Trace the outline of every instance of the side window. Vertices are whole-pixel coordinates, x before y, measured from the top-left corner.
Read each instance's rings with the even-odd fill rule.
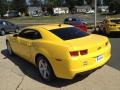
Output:
[[[15,25],[9,22],[5,22],[8,24],[6,25],[13,26]]]
[[[19,32],[19,37],[20,37],[33,40],[37,39],[41,39],[42,37],[40,33],[38,31],[30,29],[27,29],[23,30],[20,34]]]

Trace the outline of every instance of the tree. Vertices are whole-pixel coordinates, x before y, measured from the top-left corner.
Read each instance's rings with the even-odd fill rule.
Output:
[[[91,5],[93,0],[86,0],[87,4]]]
[[[6,13],[7,9],[7,0],[0,0],[0,13],[1,17]]]
[[[26,0],[13,0],[11,6],[13,10],[16,10],[22,13],[26,13],[27,11],[27,7]]]
[[[120,3],[119,3],[116,1],[111,1],[109,5],[109,11],[110,13],[115,14],[120,13]]]
[[[30,5],[33,6],[40,6],[41,4],[41,0],[29,0]]]
[[[75,11],[75,6],[77,2],[77,0],[66,0],[66,3],[69,9],[70,13],[74,13]]]
[[[59,5],[60,0],[48,0],[48,5],[50,5],[54,7],[59,6],[58,3]]]

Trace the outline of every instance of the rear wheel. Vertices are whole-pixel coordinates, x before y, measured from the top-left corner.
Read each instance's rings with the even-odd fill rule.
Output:
[[[50,64],[47,59],[43,56],[39,56],[37,59],[37,63],[40,75],[42,79],[48,82],[52,82],[50,81],[54,80],[55,76],[53,72],[53,70]]]
[[[9,42],[8,41],[6,42],[7,48],[9,55],[13,55],[13,52]]]
[[[3,37],[5,35],[5,31],[4,30],[0,30],[0,33]]]

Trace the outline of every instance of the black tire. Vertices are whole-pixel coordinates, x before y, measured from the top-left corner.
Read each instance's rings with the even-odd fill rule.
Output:
[[[4,36],[5,34],[5,30],[0,30],[0,35]]]
[[[7,50],[10,56],[11,55],[12,56],[13,54],[14,56],[14,54],[10,45],[9,41],[6,41]]]
[[[37,57],[37,64],[38,68],[41,78],[47,82],[52,82],[55,78],[55,76],[52,68],[50,64],[47,59],[43,56],[42,57],[41,55]]]

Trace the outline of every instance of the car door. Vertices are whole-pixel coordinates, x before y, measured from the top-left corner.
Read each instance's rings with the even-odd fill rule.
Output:
[[[7,26],[8,30],[8,32],[14,32],[16,28],[16,26],[15,25],[11,23],[6,21]]]
[[[32,55],[32,50],[34,47],[33,46],[33,42],[40,39],[41,37],[40,33],[38,31],[31,29],[26,29],[20,33],[18,37],[19,37],[19,43],[21,51],[20,49],[19,52],[20,56],[27,60],[31,62],[30,59],[31,61]]]

